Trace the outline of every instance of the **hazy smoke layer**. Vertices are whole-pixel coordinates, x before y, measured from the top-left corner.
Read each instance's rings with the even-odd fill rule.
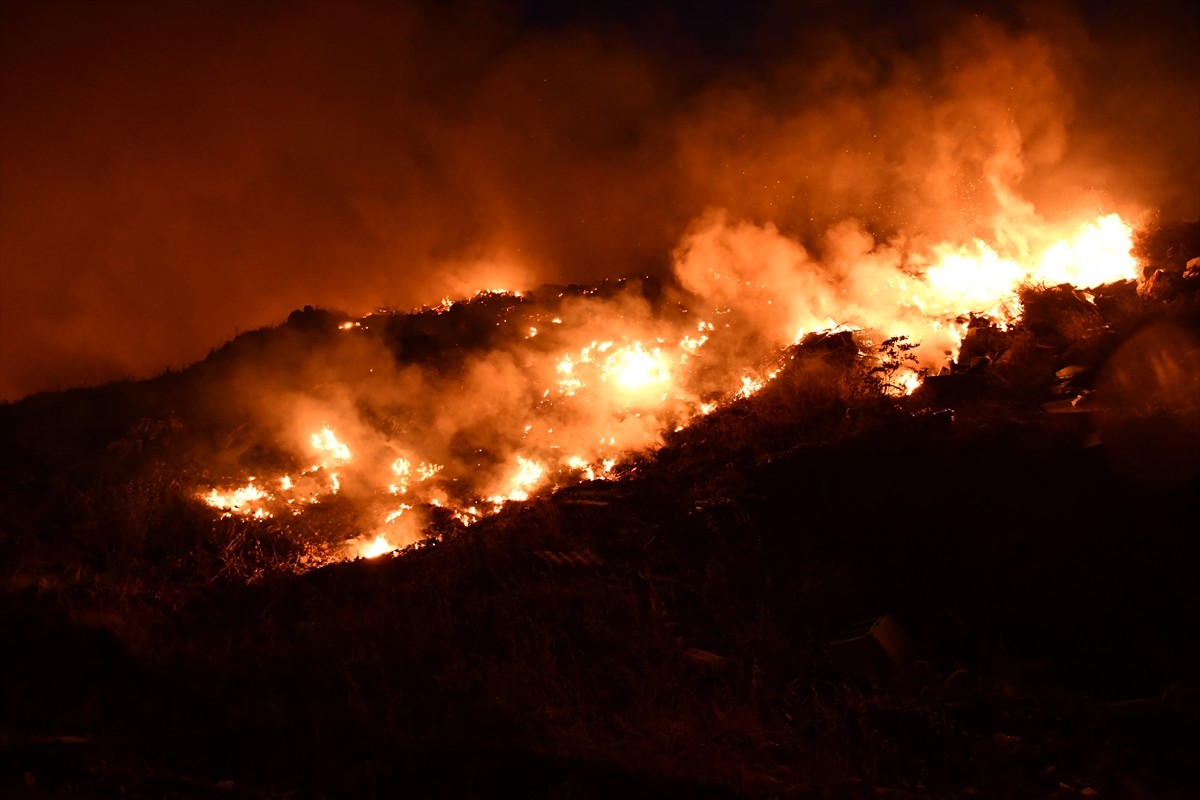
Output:
[[[981,236],[1002,243],[1028,224],[1105,208],[1129,214],[1159,209],[1168,218],[1200,216],[1200,88],[1191,59],[1199,18],[1183,4],[1105,4],[1082,13],[1066,4],[996,4],[986,13],[969,13],[952,3],[912,4],[870,14],[831,3],[725,4],[617,4],[605,12],[538,3],[15,3],[4,4],[0,38],[0,397],[158,371],[195,360],[236,331],[281,321],[291,309],[312,303],[363,311],[382,305],[403,308],[492,286],[519,288],[671,268],[672,256],[698,258],[697,235],[721,240],[717,220],[776,254],[795,248],[773,280],[816,292],[785,304],[787,314],[822,313],[831,281],[860,280],[916,242]],[[851,270],[843,262],[856,251],[871,263]],[[752,248],[737,270],[759,270]],[[820,265],[823,278],[792,273]]]

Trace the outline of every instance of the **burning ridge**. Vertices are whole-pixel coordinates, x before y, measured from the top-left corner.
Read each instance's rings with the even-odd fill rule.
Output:
[[[106,469],[131,473],[156,462],[209,519],[224,519],[232,531],[256,531],[283,543],[282,561],[302,570],[341,559],[378,555],[462,530],[518,500],[583,482],[618,479],[634,470],[638,460],[715,413],[752,398],[787,372],[801,342],[837,341],[876,394],[901,398],[930,383],[926,393],[945,394],[953,385],[937,375],[997,354],[980,343],[1009,331],[1038,285],[1091,287],[1137,277],[1130,225],[1112,214],[1060,227],[1057,239],[1044,224],[1007,249],[982,242],[921,248],[877,239],[854,221],[835,226],[813,252],[775,229],[713,213],[698,220],[674,254],[674,274],[668,281],[644,277],[514,292],[495,289],[405,313],[384,309],[360,316],[309,307],[293,313],[282,326],[244,333],[199,363],[146,384],[114,384],[89,394],[90,418],[63,412],[59,438],[17,434],[17,445],[57,465],[85,464],[97,444],[110,456]],[[25,409],[68,402],[49,395],[20,404]],[[1072,287],[1084,310],[1094,310],[1097,296]],[[802,396],[804,383],[792,377],[785,391]]]
[[[383,309],[359,318],[312,309],[294,313],[285,327],[297,334],[322,334],[321,346],[227,377],[221,393],[239,400],[238,424],[204,460],[210,465],[196,495],[222,516],[289,519],[295,524],[319,507],[342,507],[353,535],[311,548],[307,564],[387,552],[475,522],[540,490],[621,476],[624,464],[726,404],[754,395],[779,374],[789,347],[815,333],[843,331],[872,369],[883,394],[910,395],[926,377],[955,361],[972,318],[1002,329],[1021,317],[1020,287],[1058,283],[1087,287],[1135,277],[1131,227],[1114,213],[1083,221],[1056,239],[1042,225],[1000,251],[981,241],[915,250],[876,240],[858,223],[847,222],[829,231],[819,259],[769,225],[735,222],[716,212],[698,220],[675,253],[675,281],[619,280],[592,286],[545,287],[529,293],[494,290],[405,314]]]

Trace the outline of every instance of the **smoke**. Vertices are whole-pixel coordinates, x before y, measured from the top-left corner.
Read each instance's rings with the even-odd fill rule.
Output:
[[[848,285],[871,285],[879,269],[927,242],[1014,241],[1028,223],[1063,224],[1082,212],[1159,210],[1167,218],[1200,216],[1200,156],[1195,123],[1200,91],[1187,59],[1198,22],[1194,9],[1112,4],[1081,13],[1066,5],[997,5],[978,16],[954,4],[914,5],[869,13],[833,3],[759,5],[656,3],[599,10],[517,3],[25,3],[3,6],[0,164],[0,397],[156,372],[192,362],[235,332],[277,322],[292,309],[312,303],[362,312],[381,306],[403,309],[491,287],[515,288],[670,270],[672,252],[682,253],[681,281],[695,287],[702,238],[720,245],[715,219],[753,239],[734,268],[759,284],[814,294],[776,302],[781,330],[857,311],[835,301]],[[502,379],[509,366],[480,367],[479,381]],[[749,277],[760,255],[772,274]],[[845,264],[851,252],[865,259],[860,269]]]
[[[205,466],[198,493],[220,508],[286,517],[336,506],[342,516],[336,524],[323,515],[323,537],[354,534],[352,553],[366,552],[368,543],[390,548],[417,539],[435,508],[469,521],[549,484],[607,475],[621,459],[659,444],[663,433],[687,422],[706,400],[728,395],[738,364],[709,362],[709,372],[695,366],[711,325],[693,320],[684,309],[652,306],[637,282],[621,281],[598,293],[592,290],[543,291],[530,298],[494,294],[417,316],[372,315],[354,323],[318,310],[295,315],[284,330],[264,339],[263,349],[219,361],[228,368],[197,384],[206,397],[193,397],[187,446],[193,463]],[[427,334],[435,345],[418,359],[396,355],[413,350]]]

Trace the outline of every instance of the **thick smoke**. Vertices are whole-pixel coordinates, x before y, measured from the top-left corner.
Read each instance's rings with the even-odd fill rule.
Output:
[[[603,12],[529,3],[277,3],[17,3],[3,6],[0,168],[0,396],[10,400],[38,390],[154,373],[191,362],[237,331],[279,321],[293,308],[313,303],[360,312],[383,306],[402,309],[491,287],[517,288],[669,269],[672,252],[695,263],[704,236],[726,248],[739,231],[754,239],[739,258],[768,249],[781,286],[814,292],[782,303],[785,329],[808,313],[839,318],[857,309],[834,305],[847,286],[866,284],[924,243],[981,236],[1000,245],[1033,223],[1054,226],[1086,211],[1159,212],[1166,218],[1200,217],[1200,157],[1196,121],[1200,91],[1189,57],[1197,28],[1197,12],[1173,5],[1109,4],[1081,13],[1065,5],[999,3],[979,15],[945,2],[870,13],[830,4],[709,5],[658,3]]]

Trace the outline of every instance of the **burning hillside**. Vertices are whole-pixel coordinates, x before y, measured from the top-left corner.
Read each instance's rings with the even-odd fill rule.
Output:
[[[359,319],[308,309],[278,328],[246,333],[189,370],[147,381],[37,397],[0,410],[6,456],[1,498],[12,565],[3,611],[19,658],[4,664],[5,780],[71,791],[275,795],[279,786],[316,786],[335,794],[396,790],[419,796],[519,794],[608,796],[614,788],[646,794],[764,796],[786,785],[852,797],[993,795],[1182,797],[1194,782],[1195,715],[1194,564],[1200,278],[1179,269],[1178,245],[1197,246],[1195,225],[1142,236],[1137,252],[1156,280],[1020,288],[1006,318],[967,314],[958,357],[907,395],[906,377],[946,363],[917,361],[917,347],[866,329],[770,335],[749,304],[709,306],[683,289],[633,281],[482,295],[407,314],[377,313]],[[429,542],[396,558],[368,558],[412,541]]]
[[[1189,4],[978,4],[397,2],[186,4],[0,3],[0,271],[0,634],[11,656],[0,661],[0,787],[64,796],[594,797],[1191,798],[1199,738],[1195,507],[1200,478],[1200,148],[1196,135],[1195,9]]]
[[[830,230],[820,259],[774,229],[713,214],[697,222],[676,253],[675,284],[653,287],[629,280],[594,288],[548,287],[527,293],[492,290],[409,314],[376,313],[355,319],[312,313],[313,322],[339,338],[302,358],[301,375],[272,376],[270,366],[223,390],[230,398],[249,398],[229,446],[211,455],[209,473],[224,471],[217,483],[198,488],[198,496],[222,515],[295,518],[339,495],[358,507],[357,533],[343,546],[312,553],[311,563],[383,552],[418,542],[435,519],[467,525],[541,489],[618,476],[620,464],[658,447],[665,438],[715,409],[757,391],[779,373],[786,348],[817,332],[851,331],[865,360],[884,360],[879,343],[902,339],[908,358],[889,374],[888,392],[912,393],[925,375],[950,368],[971,320],[1003,329],[1021,319],[1019,292],[1024,286],[1068,284],[1083,289],[1136,278],[1131,226],[1114,213],[1061,228],[1058,239],[1044,222],[992,246],[980,240],[909,251],[896,242],[877,242],[861,226],[849,222]],[[260,460],[236,447],[237,439],[255,442]],[[291,324],[308,325],[303,312]],[[417,341],[430,348],[422,358]]]

